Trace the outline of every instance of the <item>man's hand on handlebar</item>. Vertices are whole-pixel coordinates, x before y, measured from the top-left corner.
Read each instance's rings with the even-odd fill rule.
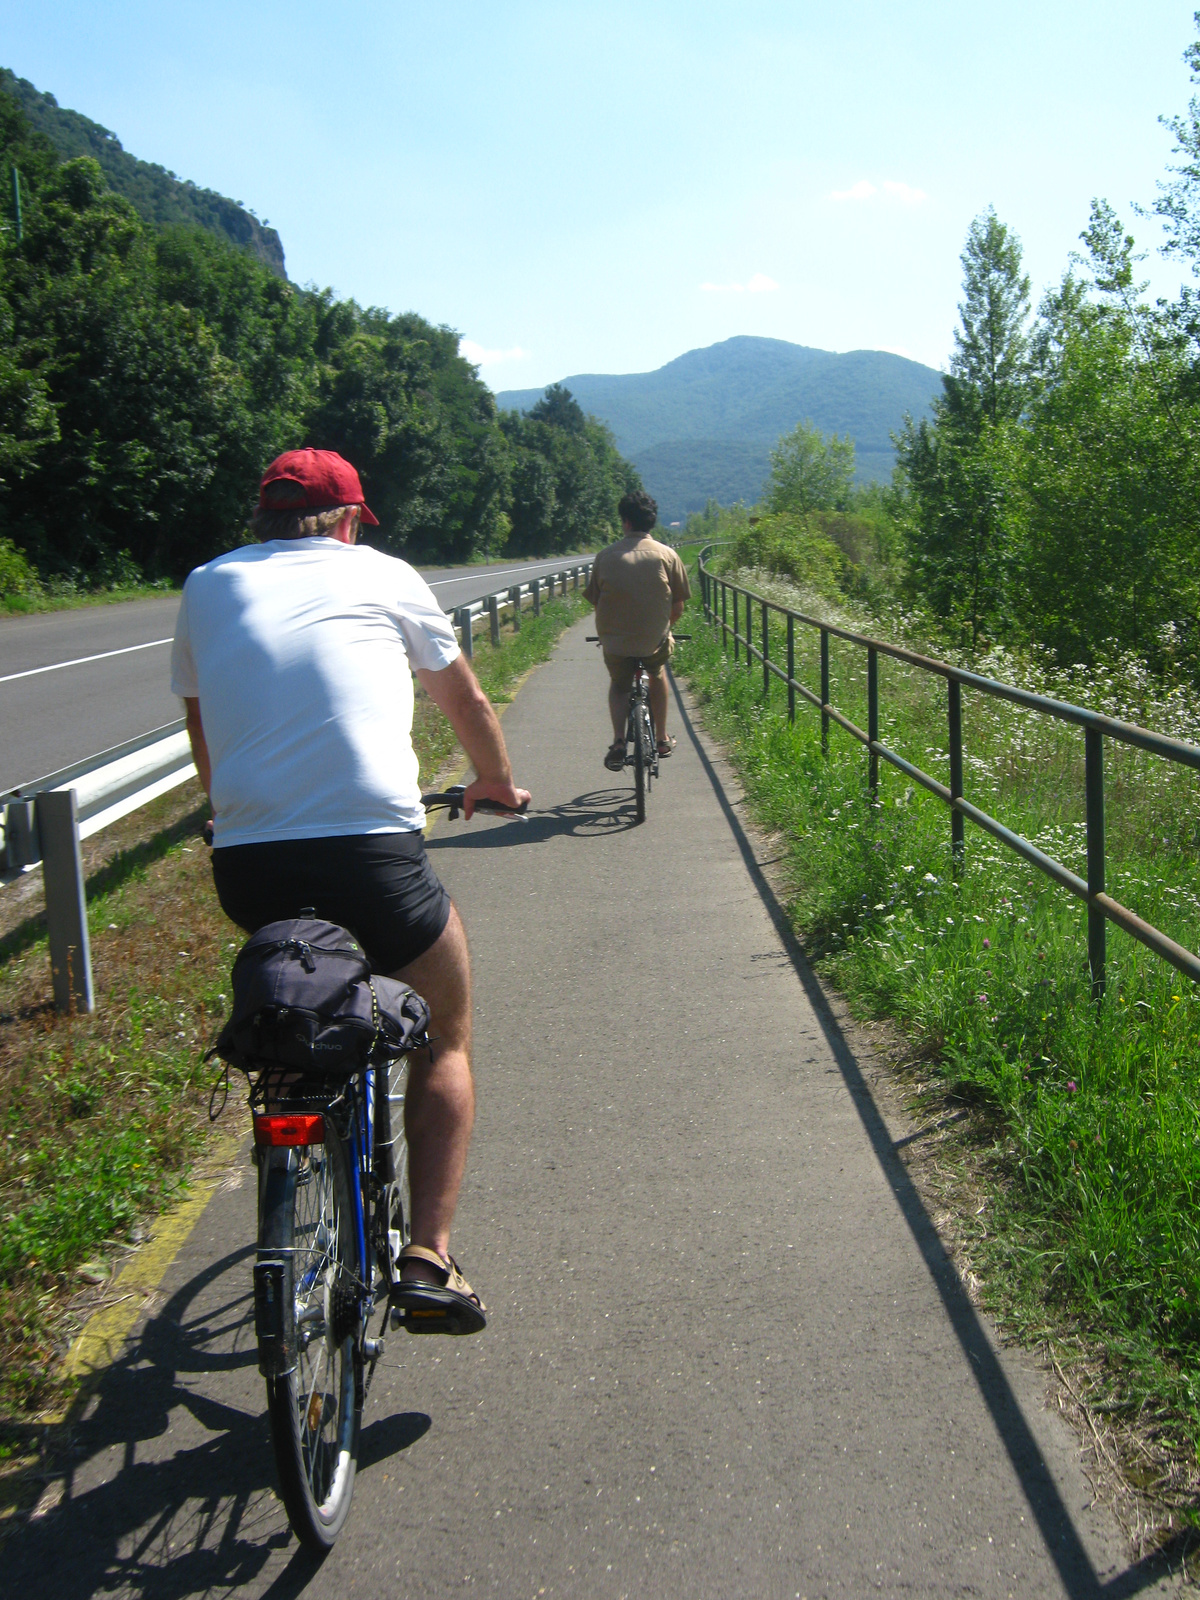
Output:
[[[531,798],[531,793],[510,784],[477,779],[465,787],[463,798],[464,819],[470,820],[479,801],[489,801],[513,813],[520,813],[528,808]]]

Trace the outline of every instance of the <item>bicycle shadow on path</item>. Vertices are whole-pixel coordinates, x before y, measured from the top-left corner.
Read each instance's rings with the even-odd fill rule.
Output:
[[[292,1558],[263,1593],[272,1600],[291,1600],[303,1591],[321,1564],[295,1544],[274,1489],[276,1476],[266,1422],[262,1380],[258,1373],[248,1261],[253,1245],[225,1255],[180,1286],[101,1379],[61,1463],[63,1496],[53,1509],[12,1534],[2,1550],[8,1591],[61,1600],[86,1600],[99,1593],[172,1600],[238,1588],[255,1580],[278,1553],[291,1545]],[[409,1411],[379,1418],[361,1431],[360,1473],[406,1449],[430,1429],[430,1417]],[[207,1394],[213,1375],[220,1375],[220,1392],[235,1403]]]
[[[1175,1573],[1192,1539],[1186,1532],[1117,1575],[1106,1577],[1097,1573],[997,1356],[893,1141],[856,1058],[801,947],[709,755],[675,677],[670,680],[680,719],[725,817],[750,878],[770,918],[829,1045],[881,1169],[918,1248],[1016,1474],[1064,1588],[1072,1600],[1126,1600]]]
[[[633,790],[624,788],[610,788],[586,792],[556,806],[531,811],[525,820],[480,818],[488,826],[477,826],[475,821],[452,832],[439,829],[426,839],[426,851],[488,849],[535,845],[563,835],[583,839],[605,838],[637,826]]]

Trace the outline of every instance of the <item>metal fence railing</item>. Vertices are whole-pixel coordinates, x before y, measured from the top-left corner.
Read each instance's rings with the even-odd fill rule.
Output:
[[[729,580],[707,566],[713,544],[700,551],[697,563],[705,618],[727,647],[732,640],[734,661],[744,658],[748,669],[760,663],[765,697],[774,678],[787,686],[789,719],[794,721],[797,696],[820,710],[822,750],[828,753],[830,723],[835,723],[868,749],[868,787],[877,791],[881,758],[941,800],[950,808],[952,852],[957,862],[965,851],[966,818],[1087,904],[1088,950],[1093,994],[1099,998],[1105,987],[1107,922],[1113,922],[1193,980],[1200,983],[1200,958],[1107,894],[1105,884],[1105,820],[1104,739],[1112,739],[1199,771],[1200,747],[1064,702],[1024,690],[787,608]],[[962,691],[964,687],[1082,728],[1085,742],[1086,880],[968,800],[964,794]],[[879,656],[899,660],[946,680],[949,787],[880,742]],[[865,731],[830,702],[830,637],[866,650],[868,726]],[[795,678],[796,625],[820,634],[820,685],[818,693]],[[778,616],[776,655],[772,654],[770,618]]]
[[[92,1010],[93,998],[80,842],[196,774],[183,719],[0,794],[0,886],[14,882],[39,864],[43,869],[55,1002],[62,1009]],[[590,574],[593,562],[589,558],[449,610],[467,659],[472,659],[476,623],[487,616],[493,644],[499,644],[503,614],[518,629],[526,601],[536,616],[544,599],[582,588]]]

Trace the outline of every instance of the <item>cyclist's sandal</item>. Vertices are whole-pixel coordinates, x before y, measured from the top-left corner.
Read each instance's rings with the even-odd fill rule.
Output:
[[[660,759],[669,757],[676,745],[676,739],[672,736],[668,735],[662,739],[658,740],[656,748],[657,754]]]
[[[421,1260],[445,1274],[445,1282],[440,1286],[418,1281],[402,1282],[391,1290],[390,1297],[392,1325],[416,1334],[440,1334],[465,1335],[482,1331],[486,1325],[485,1306],[462,1274],[453,1258],[443,1258],[434,1251],[415,1245],[408,1245],[401,1250],[398,1258],[401,1266],[405,1260]]]
[[[612,743],[604,758],[604,764],[607,769],[614,772],[621,772],[625,766],[626,756],[626,744],[623,739]]]

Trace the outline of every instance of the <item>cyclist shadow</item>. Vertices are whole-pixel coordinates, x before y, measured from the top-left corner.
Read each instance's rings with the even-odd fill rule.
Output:
[[[262,1381],[258,1373],[246,1247],[225,1256],[183,1285],[149,1321],[135,1344],[104,1375],[74,1432],[62,1473],[62,1498],[55,1508],[11,1536],[3,1551],[12,1592],[36,1592],[62,1600],[78,1600],[112,1590],[168,1600],[252,1583],[290,1544],[292,1556],[263,1592],[279,1600],[301,1593],[318,1564],[296,1545],[274,1490],[275,1472],[264,1412]],[[373,1421],[361,1435],[360,1469],[365,1470],[413,1444],[432,1424],[423,1413],[403,1413]]]
[[[538,810],[524,820],[480,818],[463,828],[457,825],[455,831],[438,829],[425,842],[429,852],[444,849],[490,849],[543,843],[555,837],[566,836],[584,839],[606,837],[636,826],[635,798],[631,788],[615,787],[587,792],[557,806]]]

